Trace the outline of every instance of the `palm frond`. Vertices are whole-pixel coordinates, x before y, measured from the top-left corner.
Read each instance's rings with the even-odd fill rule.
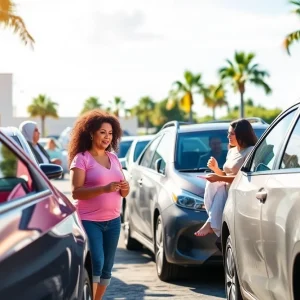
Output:
[[[193,84],[194,77],[192,73],[193,72],[187,71],[184,72],[184,77],[187,85],[189,88],[190,90]]]
[[[296,0],[297,1],[292,0],[290,1],[289,2],[289,3],[300,7],[300,1]]]
[[[188,90],[186,86],[181,82],[179,81],[175,81],[173,84],[178,92],[182,91],[186,92]]]
[[[30,44],[32,48],[34,43],[34,39],[29,32],[26,27],[25,23],[21,17],[15,14],[15,6],[12,1],[8,0],[2,0],[0,4],[0,24],[2,23],[5,27],[12,28],[14,32],[14,33],[18,34],[21,39],[25,45]]]
[[[300,39],[300,30],[298,31],[294,31],[296,32],[291,33],[288,35],[286,37],[283,44],[284,44],[284,46],[288,54],[290,55],[290,47],[294,42],[298,42]]]
[[[264,90],[266,94],[270,94],[272,91],[271,87],[264,81],[262,80],[264,79],[258,78],[251,78],[249,81],[259,87],[262,87]]]

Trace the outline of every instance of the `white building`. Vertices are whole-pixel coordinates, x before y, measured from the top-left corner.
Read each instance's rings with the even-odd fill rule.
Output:
[[[13,74],[0,74],[0,108],[1,106],[0,115],[0,126],[12,126],[19,127],[20,123],[26,120],[32,120],[38,123],[40,127],[41,123],[40,118],[18,117],[14,116],[13,111]],[[58,135],[67,127],[72,127],[77,117],[61,117],[58,119],[46,118],[45,125],[45,130],[47,135]],[[132,135],[136,135],[137,133],[138,122],[136,117],[129,118],[120,118],[120,122],[123,130],[128,131]]]

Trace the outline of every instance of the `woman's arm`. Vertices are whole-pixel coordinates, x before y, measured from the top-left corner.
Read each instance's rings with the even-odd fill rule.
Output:
[[[83,187],[85,179],[85,171],[81,169],[77,168],[70,169],[71,187],[72,195],[73,199],[88,200],[104,193],[108,193],[118,191],[120,190],[120,183],[118,182],[113,182],[105,186],[99,186],[91,187],[87,188]]]
[[[235,175],[222,175],[214,174],[210,174],[206,176],[206,179],[210,182],[215,182],[220,181],[225,182],[231,184],[233,181],[235,177]]]
[[[213,157],[211,157],[208,161],[207,165],[209,169],[210,169],[215,173],[221,176],[226,175],[225,172],[224,172],[218,167],[218,163],[217,160]]]

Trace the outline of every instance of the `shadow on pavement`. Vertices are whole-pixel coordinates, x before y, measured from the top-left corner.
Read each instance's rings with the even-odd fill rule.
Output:
[[[179,276],[178,280],[174,281],[173,283],[179,286],[186,287],[191,291],[197,294],[203,294],[223,298],[225,298],[225,284],[224,271],[223,266],[201,266],[203,267],[187,268],[182,268],[182,271]]]
[[[172,298],[179,299],[178,294],[182,295],[184,290],[190,295],[194,295],[191,299],[197,298],[201,295],[210,296],[221,298],[225,298],[224,279],[223,265],[194,267],[181,267],[179,275],[177,280],[168,283],[159,280],[156,274],[156,270],[154,258],[152,253],[146,249],[139,251],[129,251],[123,248],[118,248],[116,255],[115,264],[113,272],[122,272],[123,276],[117,278],[113,278],[109,290],[105,299],[109,300],[116,299],[120,300],[122,299],[131,300],[156,299]]]
[[[123,248],[118,248],[117,251],[115,259],[115,265],[118,264],[146,264],[152,262],[154,262],[154,257],[155,256],[151,255],[151,252],[147,250],[139,251],[129,251]]]
[[[127,284],[124,282],[116,278],[112,278],[111,284],[108,288],[107,292],[107,296],[105,296],[103,300],[112,300],[116,299],[133,300],[140,300],[144,299],[145,296],[150,297],[155,297],[154,299],[164,298],[168,298],[173,296],[172,294],[168,294],[150,293],[147,294],[145,293],[148,288],[146,285],[138,284]]]

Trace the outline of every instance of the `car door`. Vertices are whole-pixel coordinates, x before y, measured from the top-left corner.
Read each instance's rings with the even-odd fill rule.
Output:
[[[235,195],[235,244],[237,261],[239,276],[242,286],[245,290],[259,299],[270,299],[268,287],[268,277],[265,262],[265,256],[261,231],[261,211],[267,191],[267,184],[278,154],[281,148],[284,136],[292,121],[296,113],[296,109],[281,116],[268,132],[264,136],[259,143],[243,168],[232,188]]]
[[[137,162],[131,169],[131,179],[130,183],[131,189],[130,195],[131,199],[129,204],[130,214],[132,225],[135,229],[137,231],[144,235],[146,234],[147,230],[146,222],[144,218],[147,198],[146,200],[144,189],[148,183],[145,179],[144,175],[150,167],[151,162],[156,149],[162,136],[163,135],[158,135],[146,148]]]
[[[67,236],[61,237],[52,231],[66,216],[72,212],[71,208],[65,207],[64,211],[57,201],[44,176],[35,164],[30,162],[11,141],[0,134],[0,255],[0,299],[67,299],[70,295],[65,287],[71,288],[74,277],[70,272],[71,257],[69,244],[71,238]]]
[[[267,183],[266,188],[267,193],[265,201],[262,206],[261,219],[261,224],[262,238],[269,283],[268,284],[272,299],[292,299],[290,292],[289,286],[291,286],[291,252],[294,246],[295,240],[298,237],[300,208],[299,203],[300,162],[300,120],[298,119],[290,134],[288,129],[283,137],[286,142],[277,160],[275,168]]]
[[[142,189],[144,201],[141,203],[142,207],[143,214],[142,216],[145,223],[145,234],[149,240],[153,240],[153,214],[155,205],[158,200],[160,195],[164,193],[164,185],[166,182],[165,170],[168,157],[172,152],[173,145],[175,144],[175,136],[168,132],[166,132],[161,139],[155,151],[150,164],[149,168],[145,169],[143,173],[143,189]],[[159,170],[156,170],[156,166],[157,160],[160,160],[159,165]]]

